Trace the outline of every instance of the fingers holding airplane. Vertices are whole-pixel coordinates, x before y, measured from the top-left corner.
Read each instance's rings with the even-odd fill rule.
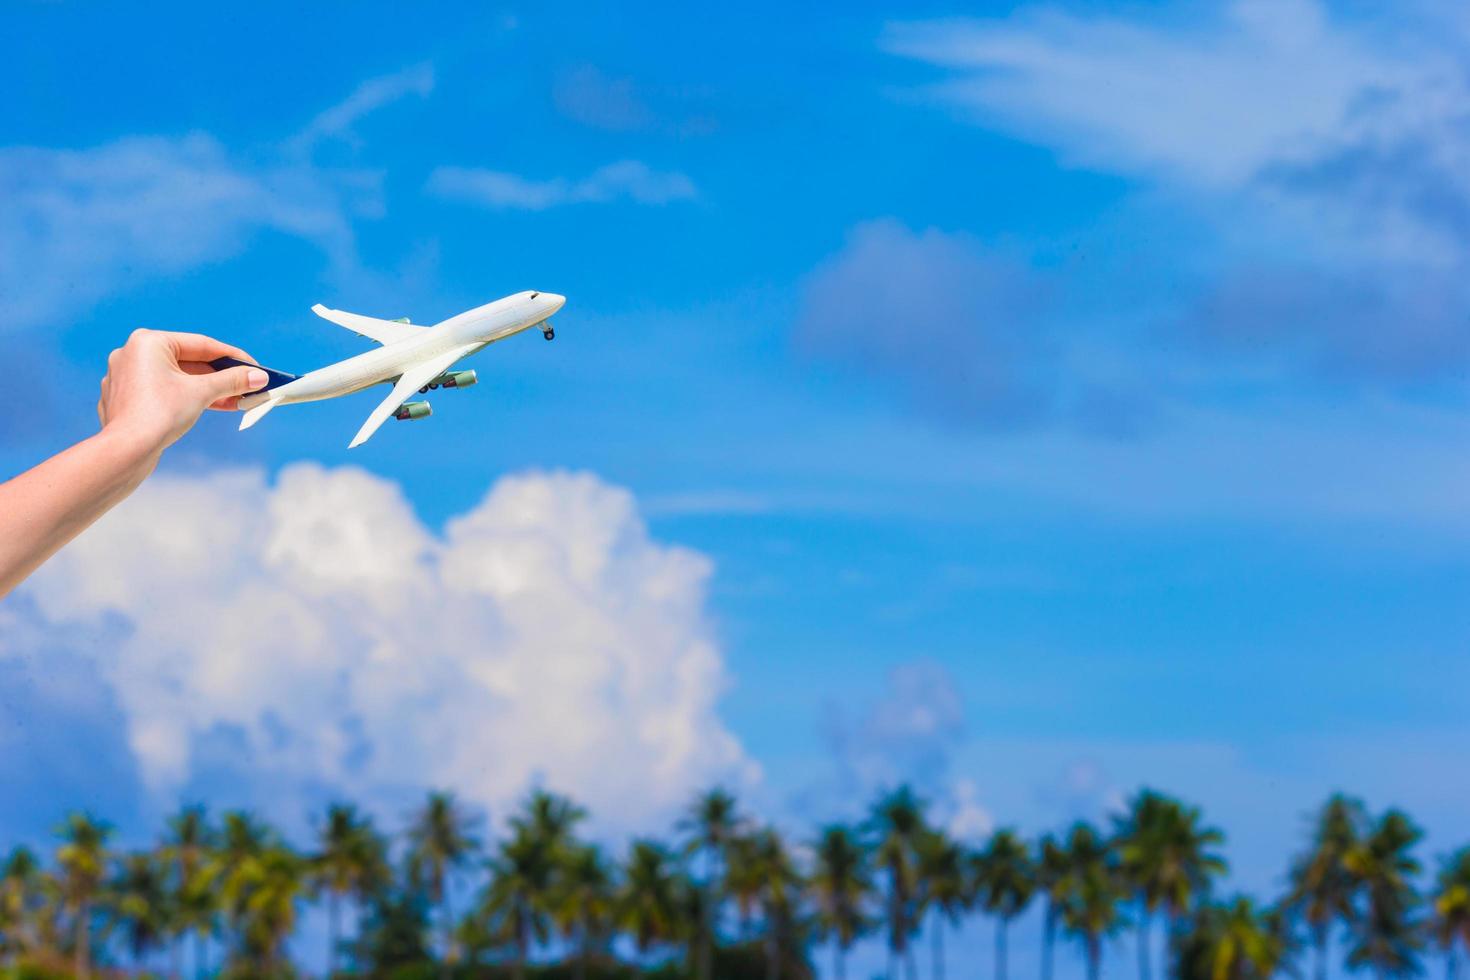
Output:
[[[196,362],[205,364],[217,358],[227,356],[235,357],[253,364],[256,360],[243,350],[203,334],[183,332],[155,332],[173,352],[176,362]]]
[[[210,399],[207,407],[214,410],[237,411],[240,396],[265,387],[270,379],[265,371],[257,367],[237,366],[218,371],[210,371],[198,374],[196,384],[200,385]]]
[[[207,408],[235,409],[240,395],[263,387],[269,378],[244,351],[202,335],[139,330],[108,357],[108,370],[99,388],[98,415],[104,431],[115,433],[144,456],[159,453],[186,432]],[[214,372],[200,359],[228,355],[244,362],[226,371]]]

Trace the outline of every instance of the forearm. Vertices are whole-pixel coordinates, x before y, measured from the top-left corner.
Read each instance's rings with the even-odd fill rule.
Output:
[[[161,450],[113,430],[105,429],[0,486],[0,597],[6,595],[47,559],[133,491],[155,468]]]

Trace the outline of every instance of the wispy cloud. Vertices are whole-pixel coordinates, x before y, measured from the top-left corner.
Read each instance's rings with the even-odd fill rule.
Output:
[[[553,100],[557,109],[568,118],[586,125],[617,132],[640,131],[655,125],[655,114],[636,90],[631,78],[609,76],[593,65],[585,65],[559,76],[553,88]]]
[[[1136,429],[1148,416],[1147,404],[1132,388],[1120,388],[1103,365],[1080,363],[1070,356],[1057,327],[1059,281],[1030,268],[1024,258],[994,248],[967,234],[933,229],[914,231],[890,218],[862,223],[851,230],[843,249],[820,264],[804,282],[795,333],[796,345],[805,353],[856,369],[874,378],[895,380],[905,396],[947,420],[996,430],[1014,430],[1073,417],[1090,428],[1120,434]]]
[[[437,168],[428,179],[428,191],[443,197],[466,201],[497,209],[516,210],[542,210],[570,204],[605,203],[622,200],[649,205],[659,205],[695,199],[698,193],[692,180],[682,173],[654,171],[642,162],[629,160],[607,165],[578,180],[559,178],[535,180],[511,173],[486,169],[445,166]]]
[[[340,265],[352,261],[353,239],[349,218],[354,209],[373,209],[377,204],[377,180],[362,174],[326,174],[300,165],[252,166],[235,160],[217,140],[205,133],[180,138],[136,137],[77,151],[19,146],[0,150],[0,196],[7,204],[0,212],[0,323],[13,328],[32,327],[86,306],[131,282],[157,275],[168,275],[235,253],[257,231],[271,228],[315,242]]]
[[[353,144],[361,143],[353,129],[355,124],[370,113],[409,96],[427,97],[434,90],[435,76],[432,64],[424,64],[409,67],[394,73],[369,79],[357,86],[347,98],[317,115],[290,143],[293,149],[306,150],[322,140],[330,138],[342,139]]]
[[[651,89],[629,77],[611,74],[589,63],[564,72],[555,81],[552,93],[554,107],[565,117],[583,125],[613,132],[656,132],[682,137],[705,135],[716,129],[716,121],[696,104],[702,101],[699,93],[688,89],[661,87]]]
[[[382,215],[381,174],[369,170],[319,167],[302,153],[326,137],[356,140],[351,127],[369,113],[411,94],[425,95],[433,89],[433,68],[424,64],[362,83],[346,100],[320,114],[303,132],[252,158],[233,153],[218,138],[203,132],[178,137],[135,136],[80,150],[21,146],[0,148],[0,266],[0,329],[30,327],[55,321],[129,285],[180,272],[239,253],[260,231],[277,231],[312,242],[324,251],[337,274],[358,273],[353,218]]]
[[[1224,19],[1174,29],[1121,19],[1084,17],[1031,7],[1005,21],[952,21],[894,24],[883,41],[889,50],[958,71],[958,76],[933,88],[936,96],[976,112],[980,118],[1061,147],[1076,162],[1130,171],[1163,170],[1182,180],[1237,183],[1251,178],[1263,165],[1335,134],[1365,91],[1421,85],[1426,79],[1422,67],[1386,57],[1329,23],[1324,12],[1313,0],[1239,0],[1224,7]]]
[[[889,51],[931,63],[950,75],[924,91],[980,124],[1053,147],[1065,163],[1132,176],[1195,218],[1222,273],[1203,288],[1181,325],[1239,352],[1266,343],[1338,378],[1396,382],[1444,375],[1470,362],[1470,327],[1447,310],[1465,309],[1470,291],[1470,128],[1464,124],[1470,81],[1463,68],[1470,40],[1446,3],[1420,4],[1390,30],[1334,12],[1316,0],[1234,0],[1204,17],[1162,24],[1156,19],[1085,16],[1027,7],[1004,19],[935,21],[892,25],[882,41]],[[1187,262],[1159,255],[1156,280],[1178,280]]]

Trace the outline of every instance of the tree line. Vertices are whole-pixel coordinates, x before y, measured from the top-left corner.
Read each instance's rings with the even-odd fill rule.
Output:
[[[230,810],[215,820],[200,806],[182,808],[152,848],[115,850],[109,825],[85,813],[68,816],[49,862],[25,846],[12,850],[0,872],[0,954],[10,976],[89,978],[96,973],[245,977],[297,976],[285,949],[307,905],[324,909],[329,973],[381,977],[739,978],[802,980],[816,975],[811,958],[828,947],[831,977],[844,980],[847,953],[861,939],[877,936],[886,947],[888,980],[918,980],[920,940],[933,980],[945,978],[945,938],[968,916],[984,916],[993,926],[995,980],[1009,980],[1008,951],[1016,918],[1033,906],[1040,910],[1040,980],[1051,980],[1060,939],[1070,940],[1094,980],[1119,934],[1130,931],[1140,980],[1263,980],[1281,974],[1326,980],[1334,960],[1382,979],[1420,975],[1432,956],[1442,957],[1450,980],[1470,942],[1470,846],[1441,859],[1430,883],[1418,853],[1423,832],[1399,809],[1373,816],[1357,799],[1334,795],[1311,817],[1310,834],[1270,900],[1221,893],[1224,835],[1193,806],[1152,790],[1139,791],[1105,827],[1085,821],[1033,841],[1005,828],[973,847],[944,832],[908,787],[880,795],[861,821],[831,824],[800,840],[747,817],[730,794],[716,788],[695,798],[666,839],[635,838],[617,860],[581,834],[587,812],[564,795],[531,792],[499,841],[481,839],[483,820],[449,793],[431,793],[395,840],[353,804],[332,804],[317,821],[309,847],[296,847],[251,813]]]

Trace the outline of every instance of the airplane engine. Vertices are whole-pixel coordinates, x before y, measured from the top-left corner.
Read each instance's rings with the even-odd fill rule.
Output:
[[[429,417],[433,413],[430,404],[425,401],[409,401],[402,404],[394,414],[393,417],[398,420],[417,420]]]
[[[441,386],[445,388],[466,388],[477,384],[477,376],[475,370],[463,370],[465,371],[452,372],[445,375],[440,379]]]

